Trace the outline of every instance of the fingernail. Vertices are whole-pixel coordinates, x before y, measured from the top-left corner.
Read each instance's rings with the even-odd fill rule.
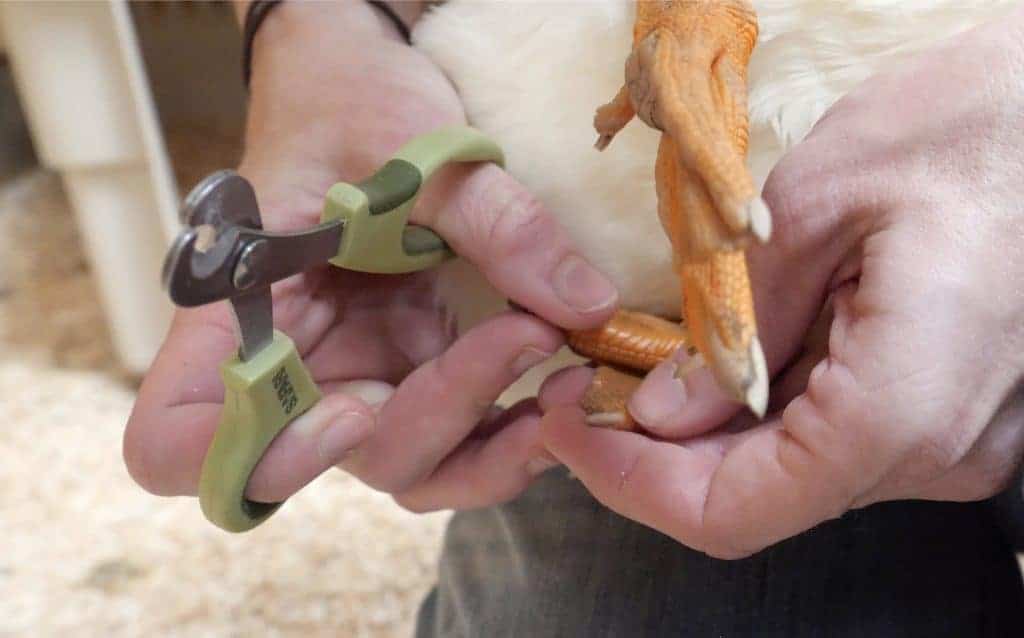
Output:
[[[760,197],[756,197],[745,205],[747,218],[750,220],[750,226],[753,233],[762,243],[769,241],[772,233],[772,226],[773,224],[771,214],[765,202]]]
[[[629,410],[633,417],[646,428],[656,433],[669,429],[685,406],[687,399],[687,390],[682,380],[675,378],[676,365],[662,366],[651,374],[638,391],[634,394],[629,403]]]
[[[351,381],[342,384],[335,388],[336,392],[360,399],[369,406],[374,407],[379,406],[389,399],[394,392],[394,386],[386,383],[374,380],[364,379]]]
[[[534,477],[560,465],[558,461],[543,457],[535,457],[527,462],[526,469],[529,475]]]
[[[337,463],[351,451],[362,439],[369,426],[370,419],[366,415],[356,412],[345,412],[335,418],[331,424],[321,433],[318,443],[318,450],[321,460],[328,464],[333,465]]]
[[[528,346],[522,350],[512,363],[512,368],[513,374],[517,377],[521,376],[530,369],[552,356],[553,353],[543,351],[532,346]]]
[[[578,255],[569,255],[555,268],[552,284],[556,295],[571,308],[581,313],[591,313],[611,307],[617,300],[618,294],[611,282]]]

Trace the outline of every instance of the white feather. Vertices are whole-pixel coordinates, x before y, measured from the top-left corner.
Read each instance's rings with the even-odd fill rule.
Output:
[[[612,97],[622,84],[624,63],[631,47],[633,3],[620,0],[581,2],[476,2],[454,0],[434,9],[417,27],[414,42],[444,70],[458,90],[472,124],[494,137],[506,150],[507,168],[540,198],[571,235],[579,250],[618,285],[624,307],[677,317],[680,307],[679,286],[672,270],[670,248],[657,216],[653,174],[658,134],[635,120],[602,153],[594,150],[593,112]],[[760,185],[784,151],[800,140],[835,101],[869,76],[968,28],[998,18],[1020,4],[1013,0],[756,0],[761,36],[750,65],[751,140],[749,166]],[[496,297],[465,267],[453,268],[447,278],[462,318],[474,321],[494,307]]]

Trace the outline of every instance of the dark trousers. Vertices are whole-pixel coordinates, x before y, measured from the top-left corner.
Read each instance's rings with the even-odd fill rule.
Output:
[[[667,537],[606,510],[561,468],[547,473],[519,499],[504,506],[456,514],[449,527],[440,564],[439,583],[421,605],[417,638],[448,636],[545,638],[550,637],[803,637],[1024,637],[1024,584],[1007,530],[997,519],[992,503],[957,504],[914,501],[882,504],[856,511],[744,560],[720,561],[690,550]],[[1003,515],[1021,504],[1019,487],[1003,505]]]

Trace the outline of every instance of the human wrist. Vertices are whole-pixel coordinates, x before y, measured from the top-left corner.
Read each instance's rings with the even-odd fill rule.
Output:
[[[328,57],[354,64],[378,51],[389,50],[394,43],[409,44],[409,32],[403,19],[390,7],[390,3],[351,0],[344,2],[262,2],[258,4],[250,0],[234,5],[241,15],[244,40],[242,67],[244,83],[251,88],[251,77],[274,73],[273,68],[288,60],[284,66],[293,66],[297,57],[305,68],[318,68],[318,59],[329,64]],[[417,3],[409,3],[412,10],[404,10],[404,15],[418,16]]]
[[[263,37],[265,32],[282,32],[294,35],[305,33],[307,37],[314,34],[343,29],[348,36],[378,37],[405,42],[405,36],[383,10],[364,0],[346,0],[339,2],[307,2],[286,0],[269,15],[256,36],[261,40],[278,40],[276,36]],[[383,2],[410,31],[422,14],[426,3],[417,0]],[[252,0],[237,0],[232,4],[239,25],[243,26]]]

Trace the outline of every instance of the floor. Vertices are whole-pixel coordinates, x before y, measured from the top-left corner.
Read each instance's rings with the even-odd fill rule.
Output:
[[[192,499],[160,499],[146,494],[130,480],[121,462],[120,436],[132,404],[136,380],[124,376],[117,368],[59,179],[38,170],[28,170],[0,185],[0,411],[7,419],[0,431],[0,525],[5,546],[0,554],[0,636],[234,636],[238,635],[379,637],[408,635],[415,607],[433,579],[433,565],[445,515],[413,516],[337,471],[326,476],[291,501],[270,523],[248,535],[228,536],[206,523]]]

